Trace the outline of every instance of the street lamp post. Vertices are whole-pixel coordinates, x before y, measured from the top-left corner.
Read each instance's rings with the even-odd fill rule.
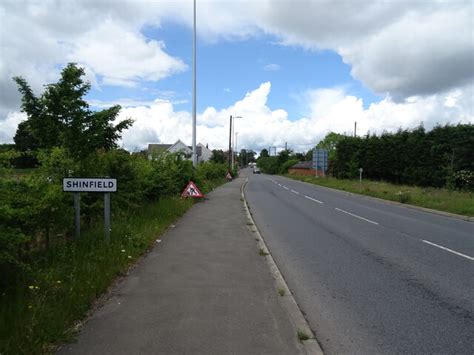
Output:
[[[234,166],[234,154],[235,140],[232,140],[233,136],[234,127],[236,118],[242,118],[242,116],[232,116],[231,114],[230,125],[230,133],[229,140],[230,138],[229,145],[229,154],[231,154],[231,158],[229,162],[229,169],[232,168],[233,170]]]
[[[196,0],[192,3],[194,4],[193,11],[193,80],[193,94],[192,113],[193,117],[192,124],[192,158],[193,166],[197,168],[197,160],[196,137]]]

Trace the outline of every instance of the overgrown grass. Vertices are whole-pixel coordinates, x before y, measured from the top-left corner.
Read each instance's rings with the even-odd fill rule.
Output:
[[[474,216],[474,197],[472,192],[452,191],[446,189],[430,188],[425,188],[413,186],[398,185],[382,182],[363,180],[361,186],[358,180],[345,180],[327,177],[325,178],[318,178],[309,176],[293,175],[284,175],[290,178],[318,185],[379,198],[428,208],[467,216]]]
[[[112,221],[111,243],[107,245],[104,241],[102,226],[85,232],[77,242],[68,242],[31,258],[32,278],[9,294],[5,293],[0,296],[0,350],[0,354],[39,353],[46,353],[50,351],[50,344],[60,341],[67,341],[71,336],[69,329],[75,321],[82,318],[90,308],[94,300],[103,293],[116,277],[126,272],[129,266],[154,243],[157,238],[166,228],[191,207],[193,201],[176,198],[165,198],[142,207],[125,217],[123,216]],[[210,184],[205,190],[218,184]]]

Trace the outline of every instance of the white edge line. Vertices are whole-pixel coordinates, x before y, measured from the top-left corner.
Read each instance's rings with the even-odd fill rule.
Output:
[[[323,204],[323,202],[318,200],[305,195],[304,197],[310,200],[318,203]]]
[[[297,192],[299,191],[291,190],[291,192],[296,194],[298,195],[301,193]]]
[[[335,210],[348,214],[352,216],[368,222],[373,224],[378,225],[378,223],[365,218],[351,213],[341,209],[337,208],[335,208]]]
[[[467,255],[460,253],[450,249],[436,244],[425,240],[420,240],[423,242],[436,247],[447,251],[457,255],[468,259],[472,261],[474,261],[474,257],[471,257]]]

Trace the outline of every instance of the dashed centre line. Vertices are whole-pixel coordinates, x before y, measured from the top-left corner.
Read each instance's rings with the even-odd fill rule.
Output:
[[[310,201],[316,202],[320,204],[323,204],[323,202],[313,198],[309,196],[305,195],[304,197],[307,199],[312,200]]]
[[[282,186],[284,189],[289,190],[289,188],[285,186]]]
[[[436,247],[447,251],[457,255],[468,259],[472,261],[474,261],[474,257],[469,256],[453,250],[439,245],[425,240],[420,240],[425,243]]]
[[[378,223],[373,221],[357,215],[341,209],[337,208],[334,209],[336,210],[345,213],[354,217],[365,221],[373,224],[378,225]]]
[[[298,195],[301,194],[297,191],[293,190],[290,191],[293,193]]]

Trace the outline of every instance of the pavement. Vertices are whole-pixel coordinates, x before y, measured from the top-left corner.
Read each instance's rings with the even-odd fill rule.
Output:
[[[246,179],[244,175],[208,194],[205,200],[196,204],[171,228],[161,237],[162,242],[158,243],[137,266],[130,270],[130,274],[115,286],[108,300],[94,313],[81,330],[75,343],[65,345],[59,350],[59,354],[302,354],[311,352],[304,343],[298,341],[294,317],[283,302],[288,296],[280,297],[266,260],[269,256],[260,256],[255,230],[250,225],[242,197],[241,188]]]

